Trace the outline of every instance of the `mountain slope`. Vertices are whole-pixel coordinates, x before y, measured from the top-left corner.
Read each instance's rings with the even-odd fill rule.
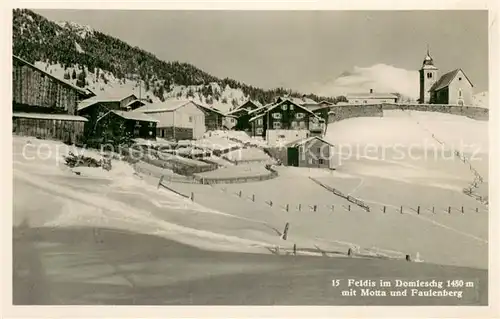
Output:
[[[135,88],[145,93],[143,97],[149,95],[153,99],[163,100],[171,97],[196,99],[206,104],[219,107],[223,112],[249,98],[264,104],[271,102],[275,97],[287,94],[298,98],[303,94],[282,88],[271,90],[263,90],[228,78],[220,79],[205,72],[188,63],[162,61],[152,54],[88,27],[71,22],[53,22],[27,9],[16,9],[13,13],[13,53],[33,63],[37,63],[51,72],[58,73],[81,87],[87,87],[94,90]],[[333,98],[307,94],[306,96],[316,100],[329,100],[333,102]]]

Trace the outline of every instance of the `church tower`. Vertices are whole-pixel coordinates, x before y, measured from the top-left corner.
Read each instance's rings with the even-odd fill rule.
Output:
[[[438,68],[434,66],[433,60],[429,53],[429,48],[427,54],[423,62],[423,65],[419,71],[420,79],[420,88],[419,103],[422,104],[426,103],[430,103],[430,94],[429,90],[432,86],[438,79],[437,76]]]

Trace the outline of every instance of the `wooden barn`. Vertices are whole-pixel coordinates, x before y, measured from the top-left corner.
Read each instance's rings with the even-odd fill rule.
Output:
[[[13,56],[12,84],[13,108],[13,134],[36,136],[43,138],[48,138],[60,140],[69,143],[81,142],[83,136],[83,124],[86,120],[76,115],[78,101],[89,97],[92,93],[71,84],[50,74],[17,56]]]
[[[82,117],[64,114],[36,113],[32,113],[14,112],[12,117],[13,121],[13,134],[27,136],[34,136],[38,138],[47,139],[58,140],[70,143],[76,143],[84,141],[84,126],[87,119]]]
[[[296,141],[286,144],[283,146],[274,148],[271,152],[274,157],[281,161],[283,165],[288,166],[332,169],[331,162],[333,152],[332,148],[334,147],[332,144],[317,136],[312,136],[307,138]]]

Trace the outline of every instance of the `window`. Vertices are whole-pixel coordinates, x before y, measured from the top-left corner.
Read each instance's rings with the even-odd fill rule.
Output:
[[[165,129],[162,129],[161,132],[161,137],[164,138],[165,136]]]
[[[459,79],[460,82],[462,79],[462,77],[457,78]]]
[[[149,127],[154,127],[154,123],[152,122],[150,122],[149,125]]]
[[[428,72],[430,73],[427,73],[427,78],[430,79],[432,78],[432,73]]]
[[[285,135],[279,135],[278,138],[285,139],[286,138]]]
[[[287,105],[285,104],[284,103],[281,107],[282,110],[286,111],[287,109]]]
[[[291,124],[292,129],[296,129],[298,126],[298,122],[294,121],[292,121]]]
[[[311,158],[309,158],[308,161],[309,164],[313,164],[313,159]]]
[[[290,104],[289,107],[289,108],[292,112],[294,110],[294,106]]]
[[[364,100],[363,103],[366,104],[367,102],[367,100]]]
[[[324,159],[319,159],[319,163],[320,165],[324,164]]]
[[[258,120],[257,118],[257,123],[255,124],[259,125],[262,125],[263,124],[263,120],[264,119],[260,118]]]
[[[135,126],[136,130],[138,128],[140,128],[140,126],[141,126],[139,121],[137,121],[135,122]]]
[[[279,122],[274,122],[273,124],[273,128],[276,129],[280,129],[281,127],[281,123]]]
[[[462,91],[460,88],[458,92],[459,93],[459,97],[462,97]]]
[[[280,119],[282,118],[282,114],[280,113],[273,113],[272,116],[273,119]]]
[[[257,128],[256,130],[256,134],[261,135],[263,131],[262,128]]]
[[[299,124],[299,128],[303,129],[307,127],[306,126],[305,121],[300,121]]]
[[[303,113],[296,113],[296,117],[297,119],[301,119],[305,117],[305,114]]]
[[[193,121],[193,117],[191,116],[189,116],[189,122],[192,123]]]
[[[151,131],[149,131],[149,135],[152,136],[153,134],[153,132]]]

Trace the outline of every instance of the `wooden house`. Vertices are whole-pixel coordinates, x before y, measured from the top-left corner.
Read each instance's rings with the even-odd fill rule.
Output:
[[[71,84],[50,74],[17,56],[13,56],[12,84],[13,134],[25,135],[60,140],[69,143],[77,143],[82,141],[86,119],[76,116],[78,102],[89,97],[92,93]]]
[[[113,110],[109,110],[95,121],[92,129],[89,133],[89,137],[104,142],[114,141],[124,136],[131,138],[156,139],[156,131],[157,121],[142,113],[136,112],[129,112]]]
[[[171,99],[160,103],[147,104],[131,112],[138,112],[146,114],[157,121],[157,137],[176,140],[193,139],[198,139],[202,137],[206,131],[205,118],[207,111],[192,101]]]
[[[252,116],[248,114],[262,107],[259,103],[249,100],[244,103],[240,105],[233,110],[227,113],[226,115],[235,118],[235,122],[233,128],[236,130],[250,132],[251,128],[251,123],[250,125],[249,120]]]
[[[86,109],[93,106],[93,105],[100,104],[104,106],[109,110],[126,111],[130,111],[138,108],[146,104],[146,103],[141,100],[137,98],[135,94],[128,92],[116,92],[108,91],[81,101],[78,105],[78,112],[84,111]]]
[[[204,105],[198,103],[194,103],[204,112],[205,118],[205,131],[219,130],[224,128],[224,124],[225,114],[223,113],[219,110],[215,108]]]
[[[333,154],[333,145],[327,141],[317,136],[312,136],[307,138],[291,142],[279,147],[275,148],[273,152],[275,157],[280,160],[283,165],[288,166],[331,169],[331,161]]]
[[[275,139],[274,134],[279,131],[278,138],[285,132],[304,131],[311,135],[319,134],[323,134],[326,121],[306,108],[287,99],[283,99],[277,103],[257,109],[250,113],[253,116],[248,120],[251,125],[251,136],[261,136],[270,142]]]

